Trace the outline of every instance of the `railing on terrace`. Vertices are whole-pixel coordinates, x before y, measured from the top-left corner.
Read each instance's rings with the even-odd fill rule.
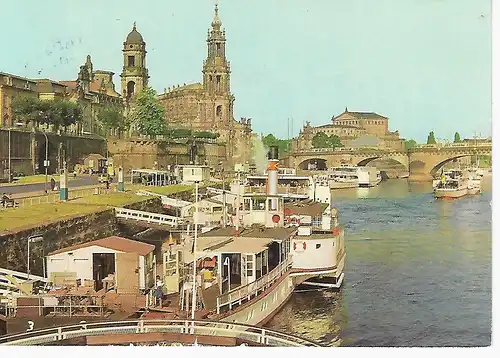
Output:
[[[42,345],[59,341],[81,337],[126,334],[169,333],[178,333],[182,334],[237,338],[258,344],[269,346],[294,347],[313,346],[319,347],[320,345],[304,338],[267,329],[243,324],[200,320],[128,320],[124,321],[87,323],[50,328],[9,335],[0,337],[0,345],[20,346],[25,345]]]
[[[144,221],[150,223],[164,224],[172,226],[177,226],[181,223],[181,219],[177,217],[167,215],[135,210],[115,207],[115,213],[116,217],[121,218],[134,220],[139,221]]]
[[[309,188],[307,187],[296,187],[278,186],[278,194],[288,195],[292,194],[299,195],[308,195]],[[247,193],[252,193],[265,194],[266,192],[266,187],[264,186],[245,186],[244,190],[246,194]]]
[[[219,315],[221,307],[228,306],[230,310],[235,303],[241,304],[242,301],[249,300],[252,296],[256,296],[261,291],[265,290],[278,280],[278,279],[290,269],[292,262],[292,257],[288,256],[284,261],[267,274],[263,276],[251,283],[234,289],[224,294],[217,297],[217,312]]]
[[[45,195],[41,195],[29,197],[13,198],[14,202],[16,203],[16,207],[24,207],[36,205],[45,204],[56,203],[61,202],[60,197],[59,191],[55,191]],[[105,194],[116,191],[115,186],[108,189],[101,187],[92,187],[94,188],[75,189],[69,188],[68,193],[68,200],[83,198],[95,195],[100,195]]]

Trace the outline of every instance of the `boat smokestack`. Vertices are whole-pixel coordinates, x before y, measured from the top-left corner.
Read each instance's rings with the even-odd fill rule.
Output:
[[[278,146],[270,146],[268,154],[268,165],[267,170],[268,174],[267,193],[269,195],[278,195],[278,166],[279,162],[278,155]]]

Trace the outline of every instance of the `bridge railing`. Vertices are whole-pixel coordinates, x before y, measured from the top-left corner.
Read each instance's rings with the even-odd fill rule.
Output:
[[[173,226],[177,226],[181,223],[181,219],[177,217],[167,215],[148,212],[129,209],[115,207],[115,213],[116,217],[121,218],[152,223],[163,224]]]
[[[218,321],[196,320],[128,320],[124,321],[87,323],[49,328],[0,337],[0,345],[41,345],[80,337],[127,334],[168,333],[178,333],[183,334],[238,338],[262,345],[271,346],[297,347],[306,346],[319,346],[319,344],[297,336],[283,333],[268,329],[248,325]]]

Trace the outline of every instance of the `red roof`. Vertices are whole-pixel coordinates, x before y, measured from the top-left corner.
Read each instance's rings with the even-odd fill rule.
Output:
[[[137,253],[142,256],[144,256],[148,254],[154,250],[155,246],[145,243],[116,236],[112,236],[105,238],[101,239],[80,244],[60,249],[52,252],[48,254],[49,256],[92,246],[98,246],[118,251],[129,253]]]

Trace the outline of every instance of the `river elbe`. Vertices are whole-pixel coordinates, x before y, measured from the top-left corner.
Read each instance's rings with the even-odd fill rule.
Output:
[[[492,306],[492,281],[491,177],[483,179],[483,194],[452,200],[437,200],[433,197],[431,184],[416,184],[401,180],[389,180],[374,188],[345,189],[333,191],[332,199],[339,212],[340,221],[345,227],[345,242],[347,254],[344,285],[339,292],[307,290],[295,293],[283,309],[268,323],[268,327],[310,338],[327,345],[360,346],[488,346],[491,340]]]

